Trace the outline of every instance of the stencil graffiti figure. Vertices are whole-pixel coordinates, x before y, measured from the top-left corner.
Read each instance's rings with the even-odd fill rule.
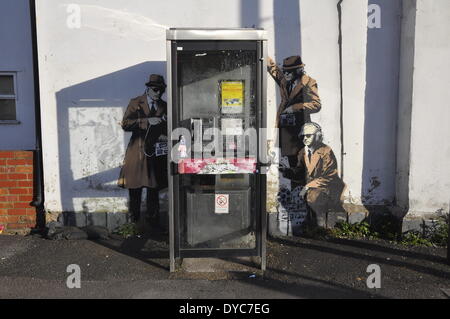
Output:
[[[288,156],[291,167],[295,166],[298,151],[303,147],[302,142],[297,137],[303,124],[311,121],[310,114],[321,111],[321,102],[318,93],[317,81],[305,74],[304,65],[300,56],[292,56],[284,59],[282,70],[280,69],[272,59],[268,57],[268,62],[267,66],[269,74],[272,76],[279,86],[281,98],[281,102],[277,112],[276,127],[279,128],[280,140],[281,156]]]
[[[317,82],[306,74],[304,68],[305,67],[300,56],[292,56],[284,59],[282,68],[278,67],[272,59],[268,57],[267,68],[268,72],[274,79],[279,86],[281,101],[278,108],[276,121],[275,125],[279,133],[280,163],[284,168],[296,167],[297,163],[297,155],[299,151],[303,146],[302,140],[297,139],[303,124],[311,121],[310,114],[319,112],[321,109],[321,102],[318,93],[318,89]],[[299,228],[303,222],[306,214],[306,210],[303,199],[298,200],[292,199],[280,202],[277,208],[278,212],[278,219],[280,221],[280,230],[284,233],[290,233],[289,228],[292,228],[292,233],[296,233],[295,227]],[[300,186],[294,181],[290,181],[280,177],[280,187],[289,193],[299,189]],[[287,224],[283,221],[287,220]]]
[[[119,186],[129,189],[130,201],[129,210],[132,222],[138,222],[140,215],[140,208],[142,189],[147,187],[147,217],[148,221],[156,225],[159,217],[159,191],[167,186],[167,117],[166,119],[167,106],[166,102],[161,99],[166,87],[164,79],[161,75],[151,74],[148,84],[146,82],[147,89],[144,95],[131,99],[122,121],[122,128],[126,131],[132,132],[132,136],[128,145],[123,166],[120,175],[118,182]]]
[[[325,216],[329,209],[334,208],[341,208],[341,196],[344,189],[345,185],[338,175],[337,162],[334,153],[330,147],[322,143],[322,130],[319,124],[311,122],[304,125],[299,135],[305,145],[298,153],[297,165],[295,168],[281,169],[284,176],[290,179],[295,180],[304,186],[299,194],[300,197],[304,197],[310,210],[309,222],[315,225],[324,226]]]

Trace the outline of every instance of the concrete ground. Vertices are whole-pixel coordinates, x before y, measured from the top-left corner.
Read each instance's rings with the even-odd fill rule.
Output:
[[[170,274],[169,269],[167,238],[162,235],[129,238],[125,240],[118,237],[109,240],[51,241],[35,236],[0,236],[0,298],[172,298],[191,299],[214,298],[267,298],[271,299],[304,298],[448,298],[446,293],[450,287],[450,267],[446,263],[446,250],[442,248],[408,248],[384,241],[344,240],[316,240],[300,238],[285,238],[269,239],[267,248],[268,268],[264,275],[247,259],[221,260],[186,260],[178,273]],[[366,280],[370,274],[365,271],[370,263],[381,266],[381,289],[367,289]],[[72,263],[81,267],[81,288],[70,289],[66,287],[67,267]]]

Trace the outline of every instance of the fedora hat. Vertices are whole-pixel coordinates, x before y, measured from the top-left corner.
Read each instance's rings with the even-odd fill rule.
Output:
[[[146,84],[147,87],[159,87],[165,89],[166,87],[166,85],[163,76],[156,74],[152,74],[151,76],[150,74],[149,80]]]
[[[283,71],[292,70],[298,68],[306,66],[304,65],[300,56],[290,56],[292,57],[288,57],[283,60]]]

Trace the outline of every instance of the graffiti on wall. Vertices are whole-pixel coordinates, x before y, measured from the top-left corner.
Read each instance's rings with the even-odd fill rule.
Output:
[[[268,72],[278,84],[281,100],[277,113],[276,126],[279,136],[279,166],[280,176],[277,211],[278,230],[284,234],[296,234],[301,232],[302,225],[309,224],[325,227],[328,210],[342,210],[341,198],[345,185],[339,176],[337,161],[332,149],[327,145],[323,143],[323,136],[322,127],[317,123],[311,122],[311,114],[321,111],[322,105],[318,92],[317,82],[311,77],[305,74],[304,65],[300,56],[292,56],[284,59],[282,69],[269,57],[268,62]]]

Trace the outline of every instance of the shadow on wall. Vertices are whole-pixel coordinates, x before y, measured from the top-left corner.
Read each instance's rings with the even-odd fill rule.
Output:
[[[274,28],[274,40],[275,56],[271,57],[280,65],[286,57],[297,55],[301,55],[301,30],[300,7],[300,1],[296,0],[274,1],[273,0]],[[299,201],[294,198],[298,194],[294,184],[280,174],[278,182],[277,201],[277,214],[269,214],[269,227],[271,234],[290,235],[295,232],[295,226],[299,226],[303,219],[306,212],[298,208]],[[276,87],[276,98],[275,107],[278,109],[281,99],[278,85]],[[270,77],[268,81],[274,81]]]
[[[377,4],[381,10],[381,28],[368,28],[367,37],[366,86],[364,135],[363,166],[361,191],[363,204],[370,213],[379,213],[383,206],[393,206],[395,199],[396,157],[396,145],[397,141],[396,130],[398,104],[399,76],[400,39],[401,0],[370,0],[368,4]]]
[[[273,0],[274,16],[275,58],[280,63],[285,57],[296,55],[301,55],[301,32],[300,9],[300,1],[296,0],[287,0],[279,1]]]
[[[93,216],[87,216],[89,212],[114,212],[123,211],[127,206],[128,193],[117,186],[117,181],[130,135],[124,133],[119,123],[122,118],[130,99],[143,94],[145,89],[145,85],[151,73],[165,74],[166,66],[166,61],[153,61],[143,63],[84,82],[64,89],[56,93],[57,107],[59,162],[60,172],[61,202],[65,212],[83,211],[86,216],[80,218],[82,225],[86,222],[97,224],[95,221],[89,220]],[[95,213],[97,217],[102,219],[108,217]]]
[[[260,0],[241,0],[241,26],[244,28],[256,28],[260,27],[260,17],[259,13],[260,9]]]
[[[273,0],[274,37],[275,56],[273,58],[280,62],[286,57],[301,54],[301,33],[300,10],[300,0],[287,0],[279,1]],[[260,9],[260,0],[241,0],[241,26],[249,28],[254,27],[258,28],[261,27]]]

